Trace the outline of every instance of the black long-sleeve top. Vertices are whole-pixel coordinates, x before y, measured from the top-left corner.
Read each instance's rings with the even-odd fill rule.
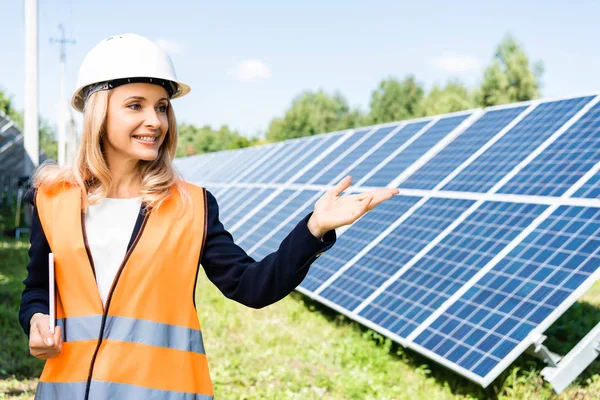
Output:
[[[307,214],[285,238],[277,251],[270,254],[260,261],[256,261],[234,242],[232,235],[225,229],[219,218],[219,207],[214,196],[206,189],[207,203],[206,217],[207,227],[205,244],[199,261],[209,278],[226,297],[253,308],[261,308],[279,301],[290,293],[302,282],[314,260],[325,251],[332,247],[336,240],[335,230],[327,232],[322,240],[314,236],[308,228],[307,223],[312,213]],[[43,231],[35,203],[35,189],[27,192],[27,199],[33,206],[32,222],[30,235],[29,262],[27,266],[28,276],[23,282],[25,286],[22,295],[19,314],[19,320],[26,334],[29,335],[30,319],[37,312],[48,314],[49,310],[48,271],[48,255],[51,250]],[[141,210],[127,249],[131,246],[141,226],[143,216]]]

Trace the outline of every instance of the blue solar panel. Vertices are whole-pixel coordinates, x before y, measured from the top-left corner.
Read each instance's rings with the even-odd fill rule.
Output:
[[[260,226],[265,226],[270,230],[274,229],[278,224],[275,219],[270,219],[264,222],[263,219],[288,202],[289,202],[291,196],[294,196],[300,193],[300,191],[291,190],[287,190],[283,190],[267,203],[260,208],[257,212],[236,228],[236,232],[239,239],[237,243],[247,248],[251,248],[255,244],[262,238],[262,234],[258,234],[249,236],[248,235],[255,232]]]
[[[537,217],[541,214],[546,207],[538,205],[496,202],[485,202],[451,232],[407,270],[382,293],[360,312],[360,315],[378,324],[401,337],[406,337],[420,324],[471,278]]]
[[[259,179],[266,174],[267,174],[279,163],[281,159],[285,159],[289,154],[292,148],[288,142],[283,144],[277,144],[275,149],[266,157],[262,161],[257,168],[253,170],[249,173],[243,176],[242,182],[247,183],[258,183]]]
[[[310,291],[317,289],[320,285],[348,262],[353,257],[373,240],[419,200],[419,197],[412,197],[396,196],[390,200],[381,204],[376,208],[368,213],[362,218],[354,223],[344,234],[339,237],[335,245],[321,256],[312,264],[308,274],[302,283],[301,287]]]
[[[576,182],[600,160],[600,104],[596,104],[570,128],[499,190],[499,193],[510,193],[528,195],[553,196],[560,196]]]
[[[418,189],[422,192],[405,191],[385,202],[347,228],[338,229],[338,242],[313,263],[299,290],[407,346],[413,348],[486,386],[541,333],[599,276],[600,214],[600,170],[600,103],[592,96],[488,108],[472,119],[470,114],[434,117],[361,128],[351,135],[339,132],[249,149],[229,151],[176,161],[178,168],[189,169],[193,182],[205,186],[218,198],[223,223],[256,261],[277,250],[283,239],[313,207],[319,196],[345,174],[353,176],[355,186],[346,192],[356,193],[367,186],[386,186],[398,182],[400,189]],[[258,207],[275,190],[279,195]],[[326,158],[312,165],[324,153]]]
[[[578,197],[593,198],[595,199],[600,198],[600,173],[597,173],[591,177],[574,195],[574,197]]]
[[[302,168],[310,162],[316,157],[325,151],[338,140],[340,139],[340,135],[320,135],[321,137],[311,142],[311,146],[299,156],[297,162],[294,163],[288,168],[273,179],[273,183],[285,183],[295,175]]]
[[[353,310],[412,258],[468,208],[474,202],[466,200],[444,199],[434,198],[429,200],[385,237],[382,241],[366,253],[319,294],[325,298],[349,310]]]
[[[254,181],[258,183],[271,183],[272,180],[292,165],[297,158],[301,156],[308,146],[311,146],[311,142],[305,139],[301,140],[296,139],[288,143],[285,150],[287,150],[285,156],[279,158],[276,162],[269,166],[269,169],[265,171],[260,175],[256,177]]]
[[[327,155],[309,169],[302,175],[295,180],[295,183],[306,183],[310,182],[324,170],[334,163],[337,157],[342,153],[351,147],[365,136],[371,129],[367,129],[365,130],[360,130],[353,133],[348,137],[332,152]]]
[[[234,227],[236,222],[247,215],[251,211],[258,206],[261,201],[273,193],[276,189],[254,188],[251,193],[247,194],[243,200],[237,203],[235,208],[231,210],[228,216],[224,214],[220,216],[220,221],[224,224],[226,228],[230,228]]]
[[[562,206],[541,224],[425,330],[416,338],[415,342],[463,368],[483,378],[488,375],[497,376],[501,371],[494,369],[539,325],[600,267],[600,209]],[[519,354],[513,354],[509,362]],[[546,326],[553,321],[547,321]]]
[[[395,129],[397,128],[397,124],[392,126],[384,127],[379,129],[369,136],[367,139],[348,154],[327,169],[322,171],[322,175],[310,183],[326,185],[332,183],[334,184],[338,182],[331,182],[335,179],[356,161]]]
[[[391,160],[381,169],[363,183],[364,186],[386,186],[408,167],[434,146],[443,138],[451,132],[467,118],[469,114],[444,118],[439,120],[416,140]]]
[[[276,214],[254,231],[248,239],[249,243],[256,244],[261,240],[265,241],[254,250],[252,246],[244,245],[255,259],[261,259],[272,252],[276,251],[282,241],[298,223],[299,219],[304,217],[313,210],[315,201],[324,193],[311,190],[303,190],[298,195],[291,197],[290,201]],[[297,217],[291,219],[277,230],[277,227],[295,213],[298,213]]]
[[[234,181],[238,178],[241,173],[245,171],[247,167],[256,163],[256,149],[250,148],[248,149],[244,149],[242,152],[233,164],[228,166],[225,170],[219,173],[219,183],[226,183]],[[199,171],[200,175],[202,172],[202,168]]]
[[[408,123],[384,143],[380,147],[367,157],[361,163],[354,167],[347,173],[353,177],[353,182],[357,183],[358,182],[386,158],[423,128],[426,126],[429,121],[422,121],[420,122]]]
[[[509,108],[488,111],[470,127],[453,141],[439,153],[424,165],[399,186],[400,188],[423,189],[432,189],[451,173],[498,133],[521,113],[527,107],[513,107]]]
[[[541,104],[490,148],[451,181],[442,188],[448,190],[476,192],[486,192],[491,188],[549,137],[580,110],[584,105],[590,101],[592,97],[584,97]]]
[[[217,200],[219,207],[219,213],[225,216],[229,215],[240,204],[250,195],[257,190],[253,188],[242,188],[236,187],[230,188],[224,187],[223,190],[219,190],[215,192],[211,192]]]
[[[233,168],[236,168],[237,164],[241,159],[241,155],[247,150],[242,150],[226,151],[221,153],[217,153],[212,161],[204,166],[195,173],[200,180],[210,182],[221,181],[221,177]]]

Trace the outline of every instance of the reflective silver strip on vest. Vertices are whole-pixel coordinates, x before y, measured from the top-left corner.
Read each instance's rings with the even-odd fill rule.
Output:
[[[57,319],[57,326],[61,327],[63,342],[70,342],[84,340],[93,340],[98,339],[102,320],[102,315],[92,315],[90,316],[85,316],[65,318]]]
[[[113,340],[137,343],[205,354],[201,330],[194,329],[151,321],[125,317],[108,316],[106,322],[103,338]],[[57,325],[61,326],[63,334],[63,342],[69,342],[83,340],[93,340],[98,339],[103,315],[92,315],[94,316],[71,317],[57,320]]]
[[[36,391],[35,399],[38,400],[72,399],[76,400],[79,399],[84,400],[87,381],[82,382],[70,382],[66,383],[44,382],[39,382]]]
[[[210,395],[179,392],[148,388],[139,386],[109,382],[92,380],[89,395],[89,400],[129,400],[133,399],[156,400],[213,400],[214,396]],[[35,400],[83,400],[85,395],[86,382],[61,383],[51,382],[39,382],[36,393]]]
[[[213,400],[214,396],[210,395],[189,393],[170,391],[148,388],[140,386],[100,381],[92,380],[90,390],[89,400],[103,400],[107,399],[124,400],[136,399],[153,400]]]

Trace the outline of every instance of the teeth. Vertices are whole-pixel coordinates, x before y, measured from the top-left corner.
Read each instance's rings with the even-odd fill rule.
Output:
[[[151,142],[155,142],[156,140],[156,138],[154,137],[146,137],[134,136],[134,138],[135,138],[142,141]]]

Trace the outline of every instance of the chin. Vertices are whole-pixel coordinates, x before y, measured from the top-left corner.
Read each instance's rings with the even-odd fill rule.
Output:
[[[152,154],[145,153],[147,154],[138,154],[137,157],[139,160],[144,161],[153,161],[157,159],[158,157],[158,152],[156,152]]]

